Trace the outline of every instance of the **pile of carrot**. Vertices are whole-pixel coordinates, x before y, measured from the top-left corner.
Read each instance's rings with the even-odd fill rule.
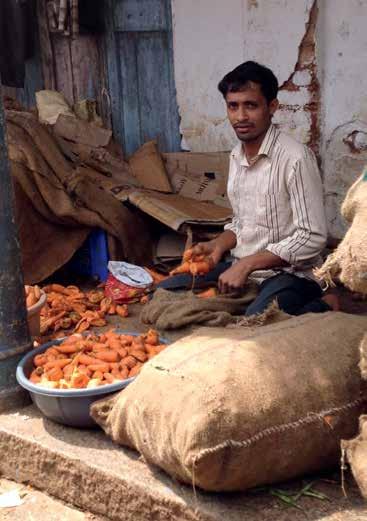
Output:
[[[128,316],[128,309],[127,305],[118,305],[109,298],[105,297],[103,289],[98,289],[87,292],[83,292],[76,286],[63,286],[59,284],[51,284],[42,288],[47,297],[46,305],[42,308],[40,320],[41,335],[45,335],[48,332],[56,332],[62,329],[65,330],[73,328],[73,333],[81,333],[87,330],[91,326],[101,327],[107,324],[104,316],[117,314],[123,318]]]
[[[26,301],[26,307],[29,308],[36,304],[40,299],[41,297],[41,288],[37,285],[33,286],[27,285],[24,286],[25,291]]]
[[[61,343],[48,348],[44,353],[36,355],[33,360],[34,367],[29,378],[32,383],[45,387],[56,389],[78,389],[95,387],[120,381],[137,375],[140,371],[143,364],[168,346],[160,343],[158,332],[154,330],[150,330],[145,334],[137,336],[116,333],[113,329],[100,335],[90,334],[86,336],[75,334],[67,338]]]
[[[209,272],[212,268],[213,263],[210,257],[203,254],[198,255],[194,255],[192,249],[189,249],[184,252],[182,264],[170,272],[170,276],[183,273],[190,273],[194,276],[203,275]]]

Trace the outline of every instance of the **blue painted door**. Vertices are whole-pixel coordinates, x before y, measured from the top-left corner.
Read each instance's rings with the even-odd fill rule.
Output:
[[[107,36],[107,55],[109,90],[114,134],[123,146],[126,153],[131,154],[146,141],[157,138],[159,150],[166,152],[180,150],[179,119],[174,81],[173,62],[171,8],[170,0],[109,0]]]

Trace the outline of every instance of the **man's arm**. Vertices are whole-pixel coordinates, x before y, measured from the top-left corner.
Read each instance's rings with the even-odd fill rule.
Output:
[[[315,157],[311,150],[306,149],[303,157],[297,161],[287,183],[295,230],[293,234],[277,243],[269,244],[266,249],[270,252],[278,256],[290,264],[296,266],[311,260],[319,255],[325,246],[327,237],[327,229],[323,198],[323,189],[320,175]]]

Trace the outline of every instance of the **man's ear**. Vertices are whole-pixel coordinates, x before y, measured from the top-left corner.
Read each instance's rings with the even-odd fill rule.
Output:
[[[279,102],[276,98],[272,100],[269,105],[269,111],[271,115],[272,117],[276,111],[277,110],[279,106]]]

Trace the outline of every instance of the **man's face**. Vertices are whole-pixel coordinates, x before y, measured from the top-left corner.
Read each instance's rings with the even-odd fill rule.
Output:
[[[278,101],[275,99],[268,103],[261,91],[260,85],[252,82],[248,82],[241,91],[235,92],[228,92],[226,96],[227,114],[230,122],[234,129],[239,140],[243,142],[252,142],[264,136],[271,123],[271,118],[278,106]]]

